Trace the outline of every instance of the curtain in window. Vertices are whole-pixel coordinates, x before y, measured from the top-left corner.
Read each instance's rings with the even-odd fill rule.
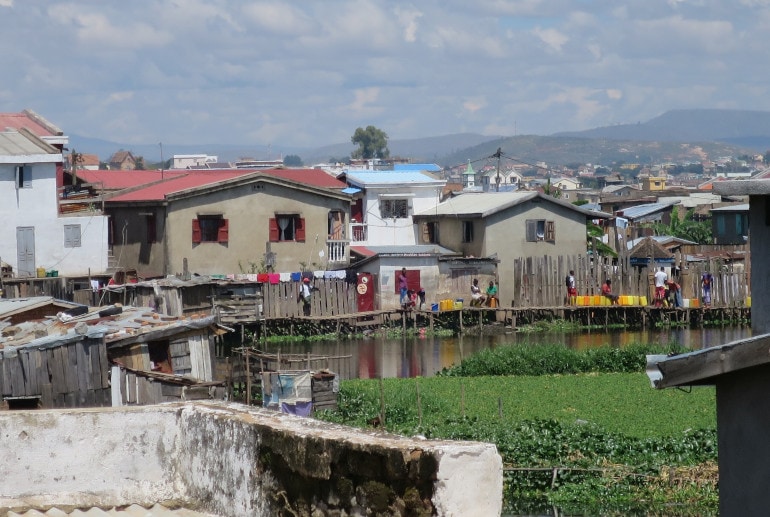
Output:
[[[290,218],[286,216],[278,216],[277,221],[280,232],[280,240],[288,240],[287,232],[286,231],[288,227],[290,222]]]

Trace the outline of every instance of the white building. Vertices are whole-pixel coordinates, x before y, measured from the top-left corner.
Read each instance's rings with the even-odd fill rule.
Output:
[[[412,217],[414,213],[423,212],[435,206],[439,203],[442,190],[447,182],[423,171],[371,171],[348,170],[346,174],[346,182],[355,192],[356,199],[353,205],[351,216],[351,244],[362,246],[390,246],[413,245],[418,243]]]
[[[63,159],[61,151],[24,127],[0,132],[0,213],[4,222],[0,230],[0,242],[4,243],[1,260],[12,266],[15,277],[35,276],[39,267],[47,271],[56,270],[61,275],[83,275],[104,273],[107,269],[108,243],[108,220],[96,205],[72,215],[59,215],[59,191],[57,179],[57,169],[61,167]]]
[[[211,163],[218,163],[218,157],[204,154],[187,154],[185,155],[174,155],[173,160],[172,169],[187,169],[191,167],[199,167]]]

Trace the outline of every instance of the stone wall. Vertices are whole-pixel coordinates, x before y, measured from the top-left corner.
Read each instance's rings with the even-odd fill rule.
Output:
[[[499,516],[502,503],[502,461],[493,444],[423,440],[358,430],[235,404],[202,402],[141,407],[5,412],[0,415],[0,507],[43,508],[52,504],[100,506],[153,503],[179,499],[190,507],[228,517],[289,515],[326,516],[381,515],[422,516],[434,515]]]

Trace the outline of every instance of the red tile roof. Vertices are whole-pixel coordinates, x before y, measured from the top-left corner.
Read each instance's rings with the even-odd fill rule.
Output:
[[[166,171],[166,174],[178,174],[178,176],[166,181],[111,198],[110,201],[122,202],[131,201],[159,201],[165,199],[166,195],[193,188],[250,174],[259,173],[314,187],[337,189],[342,189],[346,187],[345,183],[340,181],[320,169],[239,169],[201,170],[170,171]],[[118,174],[131,175],[139,171],[113,171]],[[82,173],[93,172],[106,172],[104,171],[78,171],[78,176],[83,177]],[[146,172],[155,172],[159,174],[158,171],[142,171]],[[132,186],[142,185],[137,183]]]
[[[234,178],[254,173],[252,170],[228,169],[226,170],[185,170],[171,178],[158,183],[110,198],[109,201],[117,202],[138,201],[162,201],[169,194]],[[134,171],[128,173],[123,170],[123,174],[132,174]]]
[[[93,170],[77,169],[77,177],[87,183],[92,183],[96,185],[99,190],[103,190],[112,191],[135,187],[179,176],[187,173],[189,171],[165,171],[162,173],[158,170],[134,170],[130,171],[118,170]]]
[[[284,169],[279,168],[275,169],[267,169],[263,171],[268,174],[311,186],[336,189],[336,188],[343,189],[347,187],[346,183],[339,180],[335,177],[320,169]]]

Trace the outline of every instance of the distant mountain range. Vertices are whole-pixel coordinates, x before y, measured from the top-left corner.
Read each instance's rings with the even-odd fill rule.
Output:
[[[592,163],[605,165],[620,161],[628,163],[658,163],[668,161],[697,161],[724,156],[764,152],[770,148],[770,112],[732,110],[697,109],[669,111],[647,122],[609,126],[574,132],[563,132],[548,136],[523,135],[510,137],[490,136],[468,133],[403,140],[389,140],[391,156],[410,158],[414,162],[429,162],[447,166],[483,161],[501,148],[506,159],[528,163],[544,162],[550,165],[562,165],[574,163]],[[300,156],[306,165],[347,157],[356,146],[349,142],[329,145],[313,149],[309,148],[237,144],[227,145],[198,144],[194,145],[163,145],[163,158],[167,160],[175,154],[206,154],[219,156],[220,161],[232,161],[245,157],[265,160],[293,154]],[[144,157],[147,163],[160,162],[161,144],[131,145],[71,135],[69,148],[85,153],[96,154],[105,161],[115,152],[122,149]]]

